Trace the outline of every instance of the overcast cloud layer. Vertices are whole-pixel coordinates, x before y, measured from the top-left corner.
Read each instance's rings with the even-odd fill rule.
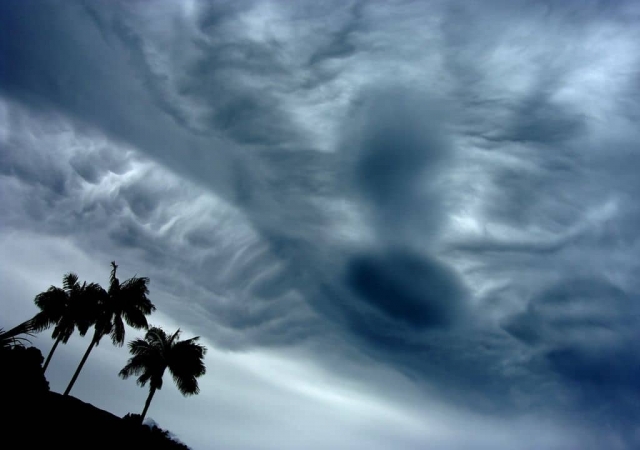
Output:
[[[0,260],[3,291],[1,328],[34,315],[33,297],[72,270],[86,280],[107,283],[109,261],[116,258],[124,276],[150,276],[151,296],[159,311],[150,322],[202,336],[211,350],[201,395],[184,400],[168,382],[148,414],[195,449],[631,449],[640,447],[640,202],[640,4],[636,1],[301,1],[16,1],[0,1]],[[99,346],[73,392],[80,398],[120,415],[141,409],[146,392],[115,376],[127,359],[125,349]],[[63,390],[87,342],[78,337],[56,353],[49,374],[53,390]],[[34,343],[46,352],[52,343],[44,333]]]

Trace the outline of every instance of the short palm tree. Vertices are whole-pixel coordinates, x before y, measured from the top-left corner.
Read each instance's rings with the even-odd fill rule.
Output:
[[[28,320],[6,331],[0,328],[0,351],[9,350],[15,347],[24,345],[24,342],[30,342],[22,335],[32,336],[35,329],[35,327],[32,320]]]
[[[157,327],[150,327],[143,339],[138,338],[129,343],[130,353],[133,355],[118,375],[125,379],[132,375],[138,375],[137,383],[141,386],[145,386],[149,381],[149,392],[139,421],[143,422],[155,392],[162,388],[164,371],[168,368],[179,390],[184,396],[199,394],[199,388],[197,378],[205,374],[204,356],[207,348],[197,343],[199,336],[186,340],[179,341],[180,329],[170,336],[162,329]]]
[[[85,335],[91,325],[91,320],[88,308],[88,298],[96,295],[102,288],[94,283],[87,285],[86,281],[81,285],[76,274],[68,273],[63,278],[63,288],[52,286],[47,290],[37,295],[34,300],[40,311],[32,320],[34,331],[39,332],[54,326],[52,337],[55,341],[44,363],[43,370],[46,370],[55,351],[60,342],[66,344],[76,328],[81,336]]]
[[[117,277],[116,272],[118,266],[112,261],[109,291],[102,290],[94,293],[92,305],[92,322],[95,328],[94,335],[89,346],[64,393],[65,396],[69,394],[94,346],[98,345],[103,336],[109,335],[114,345],[122,346],[125,339],[125,322],[134,329],[148,328],[146,317],[156,309],[147,296],[149,279],[145,277],[133,277],[121,283]]]

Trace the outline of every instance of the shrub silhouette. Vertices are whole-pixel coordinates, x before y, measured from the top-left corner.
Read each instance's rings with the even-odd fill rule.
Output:
[[[6,348],[0,351],[0,361],[2,368],[0,371],[0,388],[3,393],[3,403],[29,402],[46,394],[49,390],[49,384],[45,377],[41,364],[44,359],[40,350],[34,347],[26,347],[21,345],[17,345],[11,348]]]
[[[171,435],[169,431],[161,428],[154,424],[149,426],[141,425],[142,419],[140,414],[128,413],[122,419],[126,426],[132,429],[140,430],[139,432],[146,436],[146,439],[150,442],[154,441],[157,442],[171,442],[172,448],[188,450],[188,447],[180,442],[176,441]]]

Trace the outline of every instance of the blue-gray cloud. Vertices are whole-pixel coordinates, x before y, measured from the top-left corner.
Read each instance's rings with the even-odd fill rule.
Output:
[[[547,2],[322,2],[159,2],[152,8],[140,2],[42,2],[0,2],[0,189],[4,209],[2,230],[66,240],[108,262],[114,257],[148,275],[163,296],[159,305],[222,348],[240,350],[305,348],[317,360],[335,365],[355,355],[402,373],[424,392],[435,392],[450,405],[501,418],[527,414],[559,418],[578,427],[567,434],[584,448],[637,446],[639,354],[633,349],[638,327],[639,209],[636,202],[640,104],[638,82],[640,28],[637,4],[631,1]],[[465,448],[461,441],[436,448]]]
[[[358,255],[349,262],[347,272],[347,284],[367,302],[393,319],[418,327],[439,327],[451,325],[455,320],[464,298],[464,294],[459,282],[451,270],[436,261],[397,251],[383,256]]]

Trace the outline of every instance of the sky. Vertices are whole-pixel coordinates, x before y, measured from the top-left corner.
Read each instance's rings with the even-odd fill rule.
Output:
[[[151,299],[158,308],[148,322],[201,339],[209,350],[200,395],[183,398],[169,379],[153,399],[148,416],[195,450],[309,449],[620,450],[640,448],[640,202],[640,126],[640,2],[631,0],[335,1],[7,0],[0,2],[0,222],[0,327],[8,328],[36,314],[33,296],[60,282],[67,271],[107,286],[111,260],[118,262],[120,277],[149,276]],[[142,410],[147,391],[116,375],[128,359],[128,352],[103,340],[90,357],[71,394],[120,416]],[[63,391],[90,340],[76,336],[57,350],[47,374],[52,391]],[[48,331],[31,340],[46,355],[52,344]],[[127,329],[127,340],[143,333]]]

